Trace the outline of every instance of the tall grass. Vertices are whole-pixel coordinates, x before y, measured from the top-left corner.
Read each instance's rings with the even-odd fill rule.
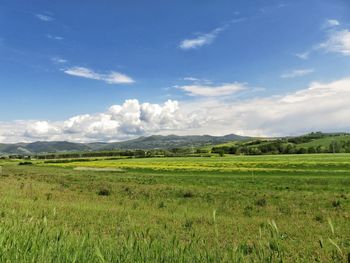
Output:
[[[283,238],[274,221],[269,221],[264,227],[259,229],[259,234],[256,240],[250,243],[231,244],[231,246],[223,246],[219,241],[215,222],[213,229],[217,242],[209,245],[206,241],[193,235],[191,240],[187,242],[179,241],[175,235],[166,239],[159,239],[148,231],[130,231],[126,234],[104,237],[89,233],[77,234],[70,233],[63,228],[52,227],[46,216],[38,220],[32,218],[24,220],[14,220],[0,225],[0,262],[118,262],[122,263],[133,262],[196,262],[200,263],[209,262],[293,262],[293,259],[284,258]],[[330,244],[328,249],[334,262],[346,262],[346,257],[339,247],[333,240],[329,238]],[[214,212],[214,223],[216,217]]]

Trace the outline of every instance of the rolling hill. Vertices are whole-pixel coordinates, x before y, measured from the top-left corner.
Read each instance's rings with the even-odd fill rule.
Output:
[[[325,151],[329,148],[331,144],[337,143],[343,147],[349,147],[342,144],[346,143],[350,143],[350,134],[344,133],[324,133],[318,132],[294,137],[266,138],[257,138],[242,136],[231,134],[223,136],[198,135],[186,136],[169,135],[165,136],[159,135],[148,136],[125,141],[109,143],[102,142],[86,143],[75,143],[64,141],[41,141],[30,143],[0,144],[0,155],[28,155],[46,153],[69,152],[109,151],[115,150],[158,149],[170,149],[186,147],[200,148],[210,150],[214,147],[223,149],[227,152],[229,148],[241,148],[246,151],[249,149],[260,149],[264,152],[272,152],[281,151],[281,148],[294,147],[295,151],[305,148],[305,149],[321,147]]]
[[[231,134],[230,135],[220,136],[212,136],[208,135],[198,136],[185,136],[169,135],[167,136],[155,135],[147,137],[140,137],[136,139],[126,141],[111,143],[95,142],[97,143],[75,143],[64,141],[41,141],[30,143],[0,144],[0,154],[11,154],[26,155],[42,153],[69,152],[96,151],[112,150],[143,149],[155,149],[159,148],[166,149],[181,147],[197,147],[207,145],[214,145],[231,141],[240,141],[248,139],[250,138],[248,137]]]

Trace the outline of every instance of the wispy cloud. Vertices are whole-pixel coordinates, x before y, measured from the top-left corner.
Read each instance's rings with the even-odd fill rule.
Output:
[[[64,38],[60,36],[53,35],[49,34],[47,34],[46,37],[53,40],[63,40]]]
[[[130,84],[135,82],[132,78],[124,74],[118,72],[112,71],[106,74],[104,74],[98,73],[88,68],[82,67],[70,67],[72,68],[64,69],[64,73],[74,76],[79,77],[103,81],[109,84]]]
[[[218,36],[221,32],[225,31],[228,27],[234,24],[242,22],[248,19],[246,17],[242,17],[240,18],[236,18],[232,19],[222,26],[218,27],[211,31],[207,33],[205,33],[197,34],[197,36],[193,38],[183,39],[179,45],[180,48],[184,50],[196,49],[206,45],[210,45]],[[233,14],[238,15],[239,13],[238,11]]]
[[[316,49],[322,49],[326,51],[327,52],[331,52],[340,53],[346,56],[350,56],[350,31],[346,29],[338,31],[331,31],[328,37],[325,41],[320,44],[316,46]]]
[[[305,60],[309,58],[309,56],[310,52],[304,52],[300,53],[297,53],[294,55],[301,59]]]
[[[221,31],[222,32],[225,28],[223,27],[219,27],[208,33],[198,35],[198,36],[194,38],[188,39],[183,40],[180,44],[179,47],[184,50],[194,49],[207,45],[211,44]]]
[[[335,27],[340,25],[340,22],[338,20],[334,19],[328,19],[324,22],[323,27],[324,28],[328,28]]]
[[[53,63],[58,64],[63,64],[68,62],[69,61],[60,57],[52,57],[50,58]]]
[[[300,77],[310,74],[314,72],[314,69],[297,69],[295,70],[291,70],[293,71],[283,73],[280,77],[283,78],[293,78]]]
[[[194,77],[186,77],[184,78],[183,79],[183,80],[188,81],[199,81],[199,79]]]
[[[304,60],[309,58],[309,55],[312,53],[322,51],[322,50],[326,52],[340,53],[346,56],[350,56],[350,31],[347,29],[341,29],[341,22],[335,19],[327,19],[321,28],[325,31],[325,40],[322,42],[314,45],[308,50],[302,53],[294,54],[299,58]]]
[[[188,85],[177,87],[180,89],[187,92],[187,95],[191,96],[212,97],[219,97],[231,95],[236,93],[245,89],[245,84],[241,83],[235,83],[229,83],[217,86],[197,85]]]
[[[35,16],[42,21],[49,22],[53,21],[55,19],[51,16],[46,14],[36,14]]]
[[[212,84],[212,81],[208,79],[205,79],[193,77],[190,76],[188,77],[183,78],[184,81],[190,82],[198,84],[206,84],[204,85]]]

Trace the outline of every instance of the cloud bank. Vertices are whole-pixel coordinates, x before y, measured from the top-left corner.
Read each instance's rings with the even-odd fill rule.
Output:
[[[242,100],[228,99],[213,96],[209,93],[207,97],[201,96],[188,101],[180,101],[169,100],[162,104],[142,103],[135,99],[127,100],[122,105],[113,105],[105,112],[101,113],[78,115],[63,121],[55,122],[43,120],[38,121],[32,120],[26,121],[0,122],[0,141],[5,142],[31,141],[42,140],[66,140],[80,142],[103,141],[118,141],[143,135],[158,134],[206,134],[221,135],[232,133],[255,136],[268,136],[291,135],[321,130],[326,131],[349,131],[350,127],[349,117],[350,113],[350,77],[327,83],[314,82],[305,88],[289,94]]]

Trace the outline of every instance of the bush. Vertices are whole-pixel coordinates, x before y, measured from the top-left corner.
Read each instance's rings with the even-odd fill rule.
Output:
[[[255,203],[258,207],[259,206],[263,207],[267,205],[267,200],[264,198],[260,198],[262,199],[258,199]]]
[[[324,222],[324,219],[322,215],[316,215],[314,219],[315,219],[315,221],[322,223]]]
[[[33,163],[29,161],[24,161],[26,162],[21,162],[17,165],[33,165]]]
[[[183,197],[186,198],[190,198],[194,197],[194,195],[191,191],[187,191],[183,193]]]
[[[336,208],[341,206],[341,202],[339,200],[335,200],[333,201],[332,202],[332,206]]]
[[[160,208],[161,209],[166,207],[164,202],[162,201],[158,203],[158,208]]]
[[[98,195],[103,196],[108,196],[112,193],[111,192],[109,189],[105,188],[101,189],[100,189],[98,193]]]
[[[193,225],[193,220],[189,219],[186,219],[184,225],[185,228],[187,229],[191,229]]]

